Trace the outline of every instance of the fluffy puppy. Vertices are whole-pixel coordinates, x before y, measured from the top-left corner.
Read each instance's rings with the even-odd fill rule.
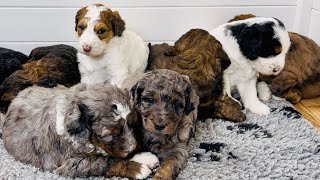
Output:
[[[3,81],[0,87],[0,108],[1,112],[6,112],[7,107],[16,95],[22,90],[30,86],[35,85],[46,87],[53,87],[59,84],[69,87],[76,84],[80,82],[80,74],[78,68],[77,55],[76,57],[77,50],[71,46],[63,45],[53,45],[55,46],[40,47],[33,50],[29,56],[29,61],[22,65],[22,69],[16,71],[8,77]]]
[[[289,36],[291,41],[291,45],[289,50],[286,56],[286,63],[281,73],[275,76],[261,76],[260,79],[268,83],[270,90],[268,90],[268,87],[263,85],[263,83],[258,84],[259,88],[258,89],[259,97],[265,100],[267,100],[271,97],[269,92],[271,91],[274,95],[284,98],[294,104],[299,102],[302,99],[307,99],[316,97],[320,96],[320,82],[318,77],[320,76],[320,47],[311,39],[293,32],[289,32]],[[234,21],[246,19],[256,17],[252,14],[244,14],[235,17],[229,21]]]
[[[8,49],[4,48],[0,48],[0,83],[7,77],[15,71],[23,68],[20,66],[28,61],[28,57],[22,53]]]
[[[187,144],[189,140],[194,133],[197,114],[197,107],[199,103],[198,97],[192,87],[187,77],[170,70],[155,70],[148,73],[137,82],[131,89],[131,98],[134,109],[138,111],[139,118],[134,124],[134,129],[137,141],[143,151],[149,151],[157,155],[160,160],[160,165],[152,179],[174,179],[186,165],[188,156]]]
[[[78,11],[76,17],[76,25],[75,29],[77,33],[78,41],[78,46],[79,54],[78,52],[79,69],[81,73],[81,82],[89,84],[105,83],[109,83],[113,85],[120,86],[121,82],[129,75],[144,72],[147,65],[149,50],[143,39],[133,32],[126,29],[124,22],[117,11],[113,11],[101,4],[96,4],[82,8]]]
[[[284,67],[285,63],[285,58],[290,46],[290,38],[282,22],[275,18],[255,17],[244,20],[231,22],[222,25],[209,32],[222,44],[224,50],[230,59],[231,65],[223,72],[224,88],[224,93],[231,97],[231,90],[236,88],[238,91],[245,108],[258,115],[268,115],[270,112],[270,108],[258,99],[256,85],[259,74],[268,75],[278,75]]]
[[[5,118],[3,128],[3,140],[6,150],[17,160],[60,175],[75,177],[100,176],[117,176],[140,179],[145,178],[152,173],[150,169],[159,161],[152,153],[147,153],[141,154],[133,158],[133,161],[118,159],[125,157],[136,148],[136,141],[131,130],[128,126],[128,121],[133,121],[136,116],[130,107],[129,94],[113,86],[107,85],[91,85],[79,84],[69,88],[59,86],[55,88],[46,88],[34,86],[21,91],[16,98],[12,101]],[[145,160],[141,161],[142,155]],[[144,165],[139,162],[146,162]]]
[[[230,64],[230,60],[222,48],[221,44],[211,35],[207,31],[200,29],[192,29],[179,38],[180,39],[176,41],[174,46],[170,46],[167,44],[162,44],[152,45],[150,48],[150,52],[149,61],[147,69],[151,70],[158,69],[170,69],[184,75],[188,76],[192,85],[200,99],[200,103],[198,109],[198,119],[215,118],[220,118],[236,122],[244,121],[246,118],[245,114],[241,111],[242,107],[238,103],[228,96],[223,97],[223,82],[222,80],[223,72]]]

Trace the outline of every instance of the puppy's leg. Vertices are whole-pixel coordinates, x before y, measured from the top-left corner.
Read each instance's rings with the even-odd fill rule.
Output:
[[[239,105],[238,102],[235,101],[231,98],[227,96],[223,98],[220,98],[214,102],[214,105],[215,113],[212,117],[224,119],[234,122],[242,122],[246,120],[246,116],[242,111],[242,106]]]
[[[270,108],[266,105],[259,101],[258,97],[257,96],[257,91],[256,87],[257,77],[255,77],[243,82],[242,82],[238,84],[237,85],[238,90],[245,107],[251,111],[253,113],[260,115],[269,115],[270,113]]]
[[[67,160],[58,168],[54,172],[54,173],[65,176],[76,177],[100,176],[112,177],[113,176],[124,177],[132,179],[143,179],[149,176],[152,172],[147,165],[139,163],[139,162],[124,160],[116,158],[108,157],[102,157],[90,156],[92,157],[76,158],[72,158]]]
[[[178,144],[173,148],[169,150],[165,150],[161,153],[159,155],[159,159],[163,160],[162,161],[159,168],[158,169],[152,179],[155,180],[171,180],[177,177],[182,170],[186,167],[187,163],[188,153],[187,148],[186,146],[182,144]]]
[[[259,99],[263,101],[267,101],[271,99],[272,97],[272,93],[269,87],[266,82],[261,81],[263,82],[258,82],[257,85],[257,91]]]
[[[226,95],[232,99],[232,100],[236,102],[241,106],[241,103],[236,99],[232,97],[231,92],[231,86],[229,74],[225,71],[223,74],[223,98],[226,98]]]

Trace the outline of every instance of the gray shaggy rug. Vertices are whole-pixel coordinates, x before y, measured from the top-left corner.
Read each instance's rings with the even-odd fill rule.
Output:
[[[228,179],[232,180],[243,179],[247,180],[264,179],[292,179],[294,180],[299,179],[303,180],[320,179],[320,133],[309,122],[302,118],[298,112],[294,110],[288,102],[271,100],[268,104],[272,109],[271,115],[267,117],[259,117],[248,112],[247,114],[248,118],[246,122],[237,124],[220,120],[213,120],[209,119],[204,122],[198,122],[196,136],[190,143],[190,156],[188,165],[185,170],[181,173],[178,179],[192,180],[197,179],[211,180],[218,179]],[[65,178],[46,172],[41,172],[37,168],[14,161],[12,157],[5,151],[2,141],[0,141],[0,175],[1,179],[42,180],[48,179],[52,180],[56,179],[63,180],[72,178]],[[91,179],[104,179],[102,178],[88,178]]]

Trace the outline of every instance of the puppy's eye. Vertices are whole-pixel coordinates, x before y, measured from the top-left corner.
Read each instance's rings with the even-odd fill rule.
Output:
[[[106,30],[104,29],[99,29],[97,32],[97,34],[102,34],[106,32]]]
[[[155,102],[155,100],[151,98],[145,97],[144,98],[143,96],[142,101],[149,104],[150,105],[154,104]]]
[[[116,113],[114,114],[118,116],[119,115],[117,106],[118,105],[114,104],[111,106],[111,111],[114,113]]]
[[[82,25],[80,25],[77,27],[81,30],[84,30],[86,28]]]
[[[180,109],[184,108],[183,107],[183,104],[181,102],[175,101],[172,106],[177,113]]]

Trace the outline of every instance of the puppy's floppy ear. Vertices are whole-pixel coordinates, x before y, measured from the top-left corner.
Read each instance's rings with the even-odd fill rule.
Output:
[[[88,6],[84,7],[79,10],[78,11],[75,18],[75,31],[77,31],[77,24],[78,24],[80,19],[82,19],[85,15],[87,11],[87,7]]]
[[[64,137],[73,144],[73,146],[83,152],[89,152],[94,150],[94,146],[88,142],[91,134],[91,130],[92,116],[88,108],[83,104],[79,102],[69,100],[63,95],[57,98],[56,105],[56,128],[57,134]]]
[[[259,29],[259,25],[255,24],[249,27],[245,24],[241,24],[234,26],[230,27],[233,36],[236,38],[239,45],[241,51],[244,56],[251,60],[255,60],[259,57],[260,51],[262,47],[262,33]]]
[[[191,86],[191,84],[188,76],[184,75],[181,76],[184,78],[184,79],[188,84],[185,91],[185,108],[184,110],[186,115],[190,115],[188,114],[197,108],[194,106],[196,106],[195,102],[193,102],[194,97],[193,97],[195,92],[194,91]]]
[[[132,103],[134,107],[139,104],[141,103],[141,95],[144,90],[144,83],[140,82],[143,80],[138,81],[133,87],[132,87],[130,92],[131,96],[131,100],[134,102]]]
[[[113,30],[115,35],[120,37],[125,29],[125,23],[122,19],[121,16],[120,16],[118,11],[114,11],[113,13],[112,11],[112,19],[111,21]]]

